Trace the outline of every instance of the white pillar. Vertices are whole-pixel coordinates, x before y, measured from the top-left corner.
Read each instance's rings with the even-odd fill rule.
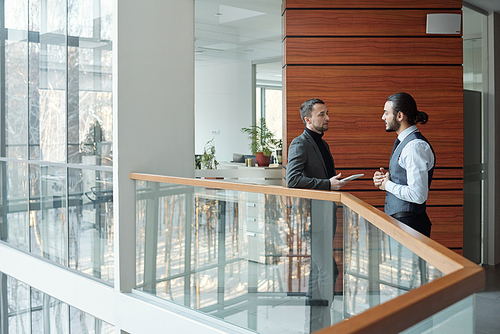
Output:
[[[113,166],[115,254],[115,291],[129,292],[135,285],[135,182],[129,179],[129,172],[140,172],[189,177],[194,176],[194,49],[193,45],[194,27],[194,2],[185,0],[142,1],[130,0],[116,0],[114,4],[113,75]]]

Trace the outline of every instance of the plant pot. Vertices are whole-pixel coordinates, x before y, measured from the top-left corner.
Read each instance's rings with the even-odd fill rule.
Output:
[[[257,163],[259,167],[265,167],[269,166],[270,162],[270,156],[265,156],[262,152],[258,152],[257,154],[256,152],[256,157]]]

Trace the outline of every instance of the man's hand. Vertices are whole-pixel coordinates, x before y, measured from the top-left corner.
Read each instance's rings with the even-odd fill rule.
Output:
[[[381,190],[385,190],[385,186],[388,180],[390,180],[390,174],[382,167],[379,169],[381,170],[374,173],[373,179],[375,187],[379,188]]]
[[[341,176],[341,173],[337,174],[339,175],[336,175],[331,178],[330,179],[330,190],[338,190],[348,182],[339,180]]]

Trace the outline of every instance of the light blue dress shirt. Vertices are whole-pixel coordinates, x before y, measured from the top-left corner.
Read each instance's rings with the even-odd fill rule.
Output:
[[[429,144],[423,140],[419,139],[415,139],[408,143],[403,149],[398,161],[399,165],[406,170],[408,185],[399,185],[389,180],[386,184],[385,189],[400,199],[409,202],[420,204],[424,203],[427,199],[428,195],[428,171],[434,166],[435,160],[432,150]],[[413,125],[402,132],[398,135],[398,139],[402,142],[407,136],[414,132],[418,131],[417,126]]]

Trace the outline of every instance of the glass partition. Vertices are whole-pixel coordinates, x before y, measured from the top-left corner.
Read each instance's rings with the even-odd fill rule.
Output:
[[[114,270],[113,203],[112,172],[90,169],[84,169],[68,168],[68,237],[69,267],[86,273],[90,275],[104,280],[110,283],[114,283]]]
[[[397,297],[402,294],[435,279],[443,276],[443,274],[404,246],[377,228],[368,221],[346,206],[344,206],[344,295],[344,317],[347,318],[365,311],[370,308]]]
[[[0,181],[2,191],[0,194],[2,208],[1,213],[2,224],[0,224],[0,240],[4,241],[25,251],[29,250],[29,223],[28,200],[27,186],[28,182],[28,172],[26,163],[8,162],[0,161],[0,172],[1,176]]]
[[[112,172],[112,68],[113,0],[86,0],[11,0],[2,1],[0,8],[0,140],[0,213],[0,240],[24,251],[28,251],[60,264],[83,272],[111,284],[114,282]]]
[[[76,334],[80,333],[84,334],[91,333],[108,334],[115,333],[115,329],[112,325],[92,316],[30,286],[12,277],[0,272],[0,284],[1,288],[4,293],[2,301],[4,305],[2,311],[5,321],[2,325],[2,332],[7,333],[69,333]]]
[[[464,334],[475,333],[474,298],[476,297],[472,295],[456,303],[428,318],[402,332],[404,334],[414,334],[425,333],[442,334],[451,333],[458,334],[462,333]]]
[[[348,207],[336,202],[277,195],[144,181],[137,181],[136,201],[137,209],[136,241],[137,261],[137,289],[240,326],[261,333],[311,333],[349,318],[442,276],[442,273]]]
[[[37,165],[30,165],[30,221],[31,251],[41,256],[63,265],[67,265],[67,234],[66,230],[67,226],[66,211],[66,169],[57,166]]]

